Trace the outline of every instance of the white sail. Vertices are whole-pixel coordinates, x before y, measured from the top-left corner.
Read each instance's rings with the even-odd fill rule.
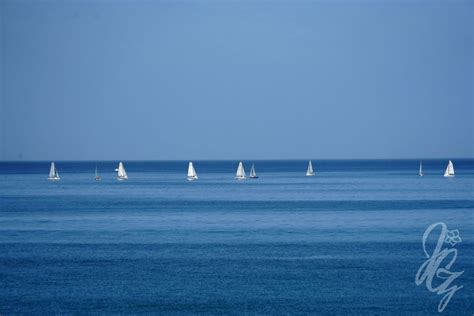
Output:
[[[101,178],[98,172],[98,169],[96,165],[95,172],[95,180],[97,181],[101,180]]]
[[[422,164],[422,161],[420,161],[419,172],[419,176],[424,176]]]
[[[197,174],[195,170],[192,162],[189,162],[188,168],[187,179],[191,181],[194,180],[198,179],[198,178]]]
[[[444,174],[445,177],[453,177],[455,174],[453,164],[451,160],[449,160],[447,167]]]
[[[55,167],[55,163],[53,162],[52,162],[50,167],[49,178],[53,178],[55,175],[56,171]]]
[[[55,166],[55,163],[53,162],[52,161],[49,174],[48,179],[51,180],[58,180],[60,179],[59,174]]]
[[[308,166],[306,176],[313,176],[315,174],[312,166],[312,162],[310,159]]]
[[[255,179],[258,178],[258,177],[255,170],[254,164],[252,164],[252,165],[249,178]]]
[[[245,171],[242,163],[243,162],[239,162],[239,163],[235,178],[241,180],[241,179],[245,179],[246,177]]]
[[[117,178],[120,180],[124,180],[128,179],[128,177],[126,171],[122,162],[120,162],[117,171]]]

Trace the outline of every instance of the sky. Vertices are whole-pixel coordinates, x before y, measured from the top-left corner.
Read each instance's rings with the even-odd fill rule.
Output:
[[[474,1],[113,1],[48,1],[0,0],[0,160],[103,160],[284,159],[446,158],[474,158]]]

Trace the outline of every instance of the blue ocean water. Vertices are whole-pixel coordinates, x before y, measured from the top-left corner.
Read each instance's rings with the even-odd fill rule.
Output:
[[[48,182],[49,162],[1,162],[0,168],[0,314],[23,313],[151,313],[174,314],[385,314],[434,315],[442,296],[429,292],[424,284],[415,285],[415,274],[426,259],[422,246],[422,236],[428,225],[443,221],[450,230],[458,229],[463,242],[456,245],[458,256],[450,271],[466,271],[452,283],[464,287],[454,294],[443,315],[474,315],[474,160],[453,160],[457,177],[443,178],[447,160],[424,160],[425,177],[418,177],[418,160],[339,160],[313,161],[317,176],[305,177],[307,161],[254,161],[260,179],[240,181],[233,180],[238,161],[194,161],[199,181],[186,181],[187,161],[124,162],[130,180],[121,182],[115,179],[116,162],[97,162],[102,181],[94,181],[95,162],[56,162],[62,181]],[[247,173],[252,162],[245,161]]]

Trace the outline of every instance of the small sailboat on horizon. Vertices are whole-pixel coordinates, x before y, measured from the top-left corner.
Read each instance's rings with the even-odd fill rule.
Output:
[[[249,177],[251,179],[257,179],[258,177],[255,170],[254,164],[252,164],[252,165]]]
[[[192,162],[189,162],[188,168],[187,179],[189,181],[197,180],[198,178],[197,174],[195,170]]]
[[[120,181],[126,180],[128,179],[128,175],[127,175],[126,171],[122,162],[120,162],[118,168],[116,169],[117,173],[117,179]]]
[[[420,177],[424,176],[423,168],[422,163],[422,161],[420,161],[419,170],[419,175]]]
[[[444,177],[454,177],[455,175],[454,168],[453,164],[451,160],[449,160],[449,161],[444,174]]]
[[[239,180],[243,180],[246,179],[246,176],[242,161],[241,163],[240,161],[239,163],[236,174],[235,179]]]
[[[310,160],[308,164],[307,173],[306,171],[306,176],[314,176],[315,174],[314,169],[313,171],[312,161]]]
[[[100,174],[99,176],[97,165],[95,168],[95,179],[96,181],[100,181],[101,179]]]
[[[59,181],[60,179],[59,174],[57,170],[54,162],[51,162],[50,172],[49,173],[48,180],[53,181]]]

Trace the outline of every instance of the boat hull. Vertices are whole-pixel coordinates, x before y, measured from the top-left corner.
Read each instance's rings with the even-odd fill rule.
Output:
[[[245,177],[233,177],[237,180],[244,180],[247,178]]]
[[[307,173],[306,176],[313,176],[316,174],[312,173]]]
[[[48,177],[48,180],[51,181],[58,181],[61,179],[58,177]]]
[[[128,180],[128,176],[127,178],[123,177],[117,177],[117,180],[120,181]]]
[[[198,177],[187,177],[188,182],[189,181],[193,181],[198,179]]]

